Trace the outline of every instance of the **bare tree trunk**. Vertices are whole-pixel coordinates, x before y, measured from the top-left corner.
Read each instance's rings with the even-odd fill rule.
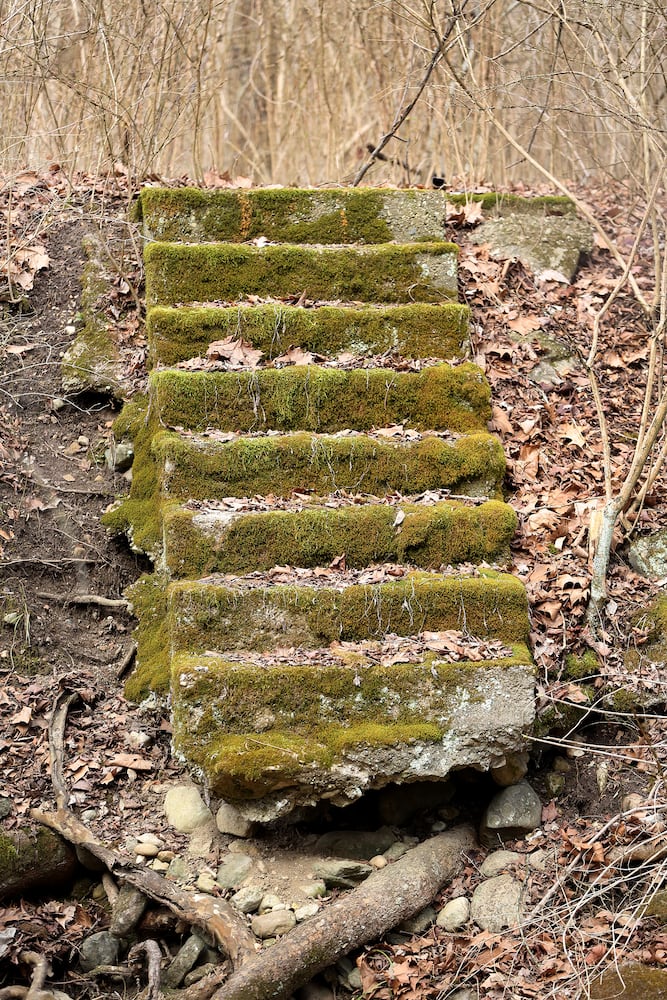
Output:
[[[396,863],[373,873],[361,886],[343,896],[317,916],[301,924],[269,949],[248,960],[213,996],[212,1000],[281,1000],[353,949],[376,939],[403,920],[422,910],[460,867],[462,853],[475,845],[473,829],[463,826],[434,837],[410,851]]]

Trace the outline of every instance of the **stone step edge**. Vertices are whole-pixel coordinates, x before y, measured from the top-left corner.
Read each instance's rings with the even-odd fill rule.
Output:
[[[144,575],[126,591],[139,623],[136,632],[138,649],[135,669],[125,685],[127,699],[140,702],[152,692],[164,696],[168,691],[171,656],[178,652],[204,652],[208,649],[244,650],[283,647],[318,648],[334,641],[378,638],[392,632],[408,636],[427,630],[461,629],[480,639],[499,639],[508,644],[528,641],[529,628],[527,595],[523,584],[514,576],[485,568],[474,576],[413,571],[398,581],[375,584],[352,584],[341,590],[297,584],[273,584],[247,577],[219,582],[185,580],[170,582],[159,574]]]
[[[196,308],[156,306],[148,310],[146,322],[150,364],[172,365],[196,356],[204,356],[210,343],[230,337],[244,340],[263,352],[269,360],[284,353],[293,346],[321,355],[332,356],[345,351],[361,354],[383,354],[389,350],[409,359],[437,357],[443,360],[465,358],[470,354],[469,334],[470,308],[459,303],[394,305],[379,307],[348,306],[342,307],[326,305],[309,308],[276,303],[272,304]]]
[[[102,515],[102,523],[114,534],[126,533],[133,550],[159,560],[163,535],[162,512],[164,501],[211,500],[254,494],[290,496],[295,490],[307,490],[323,496],[338,491],[384,494],[388,492],[420,493],[429,488],[485,498],[500,498],[506,462],[500,440],[488,434],[467,435],[450,445],[441,438],[426,437],[418,442],[395,444],[365,435],[317,435],[308,432],[217,441],[199,436],[187,437],[161,429],[149,412],[147,397],[138,395],[125,405],[114,425],[114,439],[132,446],[134,457],[129,495],[119,499]],[[413,471],[421,469],[424,483],[411,481]],[[360,472],[355,471],[354,462],[360,462]]]
[[[381,777],[381,785],[399,776],[385,771],[389,760],[412,773],[420,762],[429,778],[444,777],[453,766],[489,766],[508,749],[518,749],[532,720],[535,668],[527,648],[517,645],[511,657],[496,661],[447,664],[430,660],[421,664],[401,663],[388,667],[362,666],[355,668],[297,666],[264,670],[228,663],[221,657],[178,656],[173,659],[171,689],[175,747],[201,775],[212,794],[232,801],[269,796],[276,792],[290,799],[288,788],[301,780],[327,797],[350,788],[350,777],[355,778],[355,755]],[[498,719],[501,725],[492,747],[488,738]],[[482,732],[487,736],[479,748],[472,737]]]
[[[287,242],[305,243],[410,241],[439,238],[445,229],[447,204],[463,205],[478,201],[487,213],[498,214],[509,210],[516,213],[573,215],[576,209],[570,200],[560,196],[525,198],[510,194],[446,193],[432,190],[367,188],[265,189],[206,191],[195,188],[172,188],[146,187],[141,192],[137,206],[137,217],[142,220],[146,234],[154,239],[194,241],[206,239],[242,242],[262,237]]]
[[[283,431],[304,430],[320,433],[333,433],[346,429],[366,431],[398,424],[419,430],[451,431],[457,433],[485,430],[491,417],[490,387],[480,368],[469,362],[456,366],[441,364],[426,368],[419,372],[403,372],[382,368],[360,369],[323,368],[317,365],[295,365],[283,368],[260,368],[250,371],[198,371],[163,368],[151,372],[148,389],[151,407],[157,420],[165,426],[201,431],[211,428],[242,433],[271,429]]]
[[[425,435],[420,440],[401,442],[355,433],[348,435],[321,435],[305,431],[253,437],[237,437],[224,441],[198,435],[186,436],[164,430],[153,437],[151,443],[152,458],[159,465],[162,495],[179,499],[212,500],[249,494],[288,496],[295,490],[307,490],[320,495],[339,491],[384,494],[388,492],[416,493],[431,489],[447,489],[472,496],[495,497],[499,495],[505,471],[505,456],[499,439],[488,433],[479,432],[463,435],[452,441],[433,435]]]
[[[496,499],[473,505],[460,501],[443,500],[429,504],[404,502],[389,505],[377,502],[334,507],[314,503],[302,506],[300,510],[192,510],[179,505],[168,505],[163,508],[163,568],[173,577],[195,577],[215,573],[243,573],[285,565],[301,567],[326,566],[344,554],[347,567],[360,568],[375,563],[391,562],[404,563],[428,569],[460,563],[481,563],[506,564],[509,559],[509,547],[517,525],[517,513],[507,504]]]
[[[359,247],[306,247],[287,244],[262,247],[226,243],[186,244],[152,242],[144,250],[147,308],[199,301],[233,300],[253,294],[280,298],[304,293],[310,299],[359,300],[369,303],[439,302],[457,297],[457,246],[451,243],[393,244]]]

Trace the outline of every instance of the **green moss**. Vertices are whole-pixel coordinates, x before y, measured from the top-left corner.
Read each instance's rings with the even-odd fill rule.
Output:
[[[63,358],[62,369],[63,391],[70,392],[92,391],[120,393],[120,383],[118,373],[118,347],[112,334],[112,326],[107,320],[103,301],[110,291],[110,281],[99,258],[100,249],[93,239],[83,240],[83,247],[88,256],[81,278],[82,287],[80,308],[83,324]]]
[[[596,653],[592,650],[587,650],[583,655],[568,654],[565,661],[566,669],[566,676],[573,680],[577,680],[590,677],[596,675],[599,671],[599,665]]]
[[[667,970],[660,968],[653,968],[636,963],[612,968],[590,984],[590,996],[591,1000],[659,1000],[667,1000]]]
[[[342,490],[363,491],[377,495],[395,490],[405,493],[416,493],[431,489],[450,489],[470,495],[493,496],[499,492],[505,469],[505,459],[501,444],[495,437],[482,433],[466,435],[452,444],[438,437],[428,436],[419,441],[397,444],[360,435],[339,436],[318,436],[303,432],[272,437],[243,438],[224,443],[198,438],[186,438],[166,432],[153,437],[153,457],[168,471],[164,475],[165,490],[174,498],[219,499],[228,496],[268,495],[289,496],[294,489],[311,490],[320,495]]]
[[[492,214],[522,214],[544,216],[576,216],[576,207],[568,197],[551,195],[526,198],[522,196],[506,193],[488,192],[483,194],[461,194],[447,193],[446,198],[449,203],[459,205],[464,205],[470,202],[480,202],[485,212]]]
[[[133,474],[129,496],[119,501],[103,514],[101,523],[113,533],[127,532],[135,551],[144,552],[156,557],[159,551],[162,539],[162,523],[160,499],[160,468],[152,455],[152,442],[156,426],[149,413],[148,401],[145,396],[135,396],[123,409],[114,424],[114,434],[117,440],[130,437],[134,446]]]
[[[196,355],[204,355],[211,342],[231,336],[245,339],[271,359],[281,355],[294,345],[308,351],[331,356],[346,350],[361,354],[393,351],[407,358],[439,357],[444,359],[459,357],[468,351],[469,308],[455,303],[436,305],[421,303],[411,305],[376,307],[337,307],[327,306],[311,309],[276,304],[198,309],[158,307],[148,310],[147,327],[151,362],[171,365]]]
[[[225,244],[177,244],[151,243],[145,249],[147,307],[197,301],[234,300],[253,294],[280,297],[304,293],[314,299],[391,303],[400,302],[436,302],[457,296],[456,265],[457,246],[447,243],[428,243],[409,245],[384,244],[372,247],[308,247],[287,245],[259,247]]]
[[[394,561],[431,569],[463,562],[502,562],[508,557],[510,540],[516,528],[516,515],[510,506],[498,501],[488,502],[471,508],[456,502],[444,502],[429,506],[403,504],[398,508],[380,504],[338,508],[308,507],[298,512],[274,511],[241,514],[221,527],[217,527],[215,515],[203,515],[195,511],[172,508],[165,514],[165,557],[169,571],[175,576],[202,576],[213,572],[240,573],[269,569],[277,564],[310,567],[326,565],[343,552],[349,568],[367,566],[374,562]],[[394,526],[399,509],[406,515],[399,527]]]
[[[347,428],[364,430],[401,423],[420,430],[429,429],[459,432],[485,429],[491,414],[489,386],[480,369],[471,363],[457,366],[439,365],[418,372],[397,372],[385,369],[349,370],[328,369],[315,366],[296,366],[285,369],[267,369],[250,372],[198,372],[161,369],[150,377],[151,402],[159,423],[200,431],[209,427],[245,432],[269,429],[333,432]]]
[[[153,692],[159,695],[167,695],[169,687],[170,659],[171,655],[169,634],[167,626],[168,606],[165,581],[158,574],[141,576],[126,592],[138,621],[135,637],[137,641],[137,657],[135,668],[125,684],[125,695],[129,700],[139,702]]]
[[[245,590],[186,582],[173,583],[168,590],[173,648],[192,651],[246,649],[267,650],[276,645],[310,648],[318,648],[339,640],[360,641],[369,638],[380,638],[390,631],[402,635],[412,635],[424,630],[460,629],[479,637],[491,636],[508,641],[525,641],[528,634],[527,598],[523,585],[511,576],[485,570],[479,577],[447,576],[415,572],[396,582],[376,585],[353,585],[342,590],[296,586],[255,587]]]

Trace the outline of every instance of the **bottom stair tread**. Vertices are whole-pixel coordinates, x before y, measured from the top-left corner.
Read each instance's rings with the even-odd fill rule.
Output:
[[[344,806],[369,789],[391,782],[443,779],[451,770],[466,767],[484,769],[502,764],[505,754],[518,751],[534,714],[534,666],[526,645],[477,644],[468,639],[470,650],[502,653],[492,658],[447,662],[443,651],[423,649],[416,662],[379,662],[379,647],[369,655],[368,643],[317,650],[282,652],[287,662],[276,661],[276,654],[178,654],[172,662],[172,697],[175,749],[201,777],[212,795],[230,799],[249,819],[267,821],[323,798]]]

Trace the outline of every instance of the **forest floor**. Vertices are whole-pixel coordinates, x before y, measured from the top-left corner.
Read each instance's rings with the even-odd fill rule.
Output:
[[[494,405],[492,428],[501,436],[508,460],[507,497],[520,516],[511,569],[526,583],[531,603],[533,648],[538,669],[538,714],[551,718],[549,735],[534,741],[529,779],[544,801],[543,826],[527,841],[508,845],[520,852],[544,847],[558,859],[556,867],[527,877],[525,905],[532,919],[520,930],[491,934],[471,925],[453,935],[432,927],[420,935],[394,935],[355,954],[366,996],[446,999],[465,987],[477,998],[578,997],[601,970],[622,959],[667,967],[667,936],[658,920],[640,917],[643,901],[663,880],[659,858],[624,868],[614,861],[616,849],[664,836],[665,689],[657,669],[628,674],[624,657],[650,638],[641,616],[660,589],[630,569],[621,537],[610,570],[604,635],[594,641],[584,626],[589,583],[588,534],[589,517],[604,489],[602,447],[590,386],[581,358],[589,349],[593,314],[612,290],[618,271],[607,251],[597,246],[583,262],[573,284],[538,280],[517,261],[491,261],[487,248],[466,241],[466,220],[454,218],[448,236],[461,244],[460,295],[473,312],[473,354],[491,382]],[[109,537],[99,521],[103,511],[129,484],[106,467],[104,456],[119,403],[96,395],[62,398],[61,361],[78,321],[83,235],[94,233],[107,249],[112,275],[106,313],[120,345],[126,394],[142,389],[146,379],[140,236],[128,219],[128,179],[69,181],[56,169],[42,173],[27,172],[0,187],[0,205],[6,218],[8,262],[0,281],[0,795],[11,803],[2,828],[18,829],[33,808],[53,807],[47,729],[55,695],[63,689],[78,691],[81,701],[68,720],[65,763],[72,807],[106,844],[123,845],[128,835],[149,831],[165,837],[174,852],[185,848],[187,839],[167,828],[162,809],[163,792],[185,772],[171,754],[168,712],[160,704],[136,706],[123,699],[123,679],[133,652],[133,621],[123,598],[124,588],[150,567],[121,539]],[[0,914],[0,987],[29,980],[29,971],[17,962],[22,948],[47,955],[62,989],[81,997],[122,996],[125,988],[81,976],[75,961],[83,938],[109,921],[102,900],[89,896],[12,900]],[[649,344],[647,321],[630,293],[620,293],[602,329],[599,374],[613,441],[614,478],[618,482],[627,462],[641,409]],[[622,252],[630,250],[643,205],[627,203],[620,188],[581,192]],[[666,480],[659,478],[639,514],[638,533],[667,527]],[[311,833],[297,828],[266,834],[261,850],[297,852]],[[472,854],[444,898],[466,894],[478,883],[482,851]],[[485,786],[472,784],[457,803],[461,817],[477,818]],[[623,687],[649,709],[616,713],[610,693]],[[585,683],[566,667],[567,655],[596,657]],[[643,288],[652,281],[650,249],[646,244],[634,272]],[[429,834],[434,817],[420,816],[403,832],[421,838]],[[548,782],[557,758],[565,776],[564,790],[554,797]],[[634,813],[620,818],[625,795],[638,792]],[[214,868],[220,851],[214,843],[199,860]],[[557,342],[561,359],[555,367],[542,366]],[[136,733],[146,740],[139,756]]]

